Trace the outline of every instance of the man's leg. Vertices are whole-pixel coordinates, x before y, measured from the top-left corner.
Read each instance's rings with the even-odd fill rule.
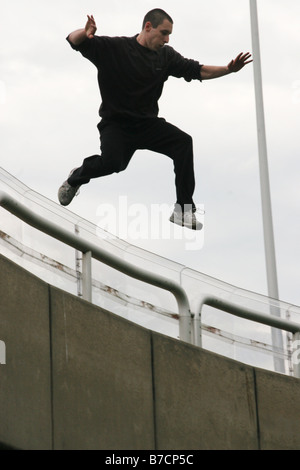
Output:
[[[135,150],[131,143],[130,133],[124,131],[123,127],[118,123],[109,123],[101,121],[98,127],[100,133],[101,151],[101,155],[94,155],[84,159],[82,166],[72,171],[67,179],[59,189],[58,196],[60,203],[65,206],[69,204],[76,194],[80,186],[88,183],[91,179],[107,175],[124,170],[127,166]]]
[[[191,136],[181,130],[163,119],[157,119],[150,121],[147,127],[141,134],[141,139],[142,145],[138,148],[146,148],[153,151],[164,154],[171,158],[174,164],[176,194],[177,198],[174,211],[170,218],[171,222],[193,229],[198,230],[202,229],[202,224],[197,220],[194,213],[196,209],[193,199],[193,195],[195,187],[194,167],[193,158],[193,142]]]
[[[98,126],[100,134],[101,150],[101,155],[95,155],[85,158],[81,167],[76,169],[68,179],[69,184],[72,186],[76,186],[88,183],[90,179],[108,175],[125,170],[135,150],[130,141],[130,136],[125,132],[119,123],[106,123],[102,121]]]
[[[143,148],[164,154],[172,159],[174,164],[176,194],[177,198],[176,202],[183,210],[185,205],[194,207],[193,196],[195,184],[193,157],[193,142],[191,136],[181,130],[175,126],[167,122],[163,119],[155,119],[141,135]]]

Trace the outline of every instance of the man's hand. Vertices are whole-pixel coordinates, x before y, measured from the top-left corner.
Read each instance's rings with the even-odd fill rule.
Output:
[[[247,53],[241,53],[226,66],[221,66],[203,65],[201,68],[201,79],[204,80],[212,79],[224,76],[229,74],[233,72],[237,72],[243,68],[247,64],[253,61],[252,59],[250,60],[251,55],[248,51]]]
[[[92,14],[91,16],[88,15],[87,14],[88,20],[85,27],[85,31],[88,38],[93,38],[97,30],[96,23]]]
[[[95,33],[97,29],[95,21],[92,15],[91,16],[87,15],[88,19],[88,20],[84,28],[74,31],[73,32],[69,34],[68,39],[73,45],[77,46],[84,42],[88,37],[89,39],[93,38]]]
[[[251,55],[249,52],[245,53],[246,54],[241,53],[227,65],[229,72],[237,72],[242,69],[245,65],[252,62],[254,60],[247,60],[250,59]]]

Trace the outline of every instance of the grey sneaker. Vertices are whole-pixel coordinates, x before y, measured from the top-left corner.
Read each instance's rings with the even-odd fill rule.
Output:
[[[65,206],[69,205],[75,196],[75,195],[79,194],[79,189],[81,185],[75,186],[77,187],[73,187],[68,183],[67,179],[61,186],[58,191],[58,198],[61,205]],[[76,168],[70,172],[69,177],[72,175]]]
[[[201,230],[203,226],[203,224],[197,220],[195,213],[191,211],[187,211],[183,212],[179,211],[173,211],[173,212],[169,219],[170,221],[171,222],[184,227],[194,230]]]

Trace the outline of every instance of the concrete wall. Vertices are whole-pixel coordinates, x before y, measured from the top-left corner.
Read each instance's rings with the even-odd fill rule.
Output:
[[[300,380],[247,366],[145,329],[48,285],[0,255],[0,340],[6,343],[6,364],[0,365],[0,441],[3,447],[26,449],[184,450],[209,449],[300,449]]]

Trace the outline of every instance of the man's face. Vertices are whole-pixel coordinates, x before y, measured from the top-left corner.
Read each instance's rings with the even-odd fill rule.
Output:
[[[169,42],[169,37],[172,32],[173,28],[173,24],[166,19],[157,28],[153,28],[149,21],[145,26],[147,34],[147,47],[152,50],[157,51],[162,47]]]

